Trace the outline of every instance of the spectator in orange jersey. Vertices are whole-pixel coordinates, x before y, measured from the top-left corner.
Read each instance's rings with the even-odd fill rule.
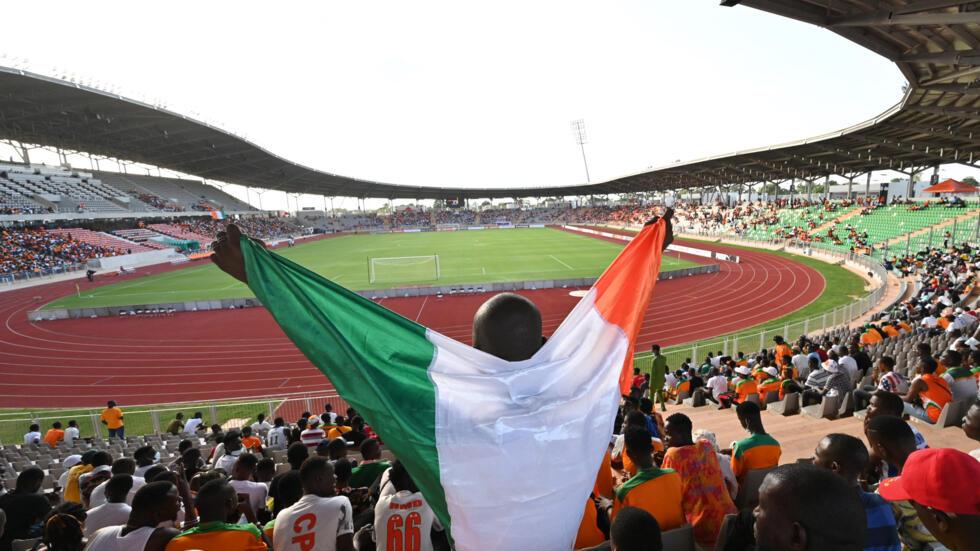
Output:
[[[889,338],[894,338],[900,336],[901,333],[894,323],[884,323],[882,325],[882,329]]]
[[[262,443],[261,439],[254,435],[251,426],[244,426],[241,428],[242,444],[244,450],[261,454],[262,450]]]
[[[869,323],[866,328],[865,332],[861,335],[860,342],[863,346],[869,346],[877,343],[882,341],[883,339],[880,333],[873,328]]]
[[[748,400],[750,395],[759,393],[757,383],[752,377],[749,368],[745,367],[738,367],[734,370],[737,378],[733,380],[734,386],[734,392],[723,394],[717,398],[721,404],[720,408],[727,408],[734,404],[742,403]]]
[[[776,344],[774,352],[775,360],[778,367],[783,368],[786,356],[792,357],[793,353],[791,348],[784,340],[782,336],[777,336],[773,338]]]
[[[614,519],[617,513],[627,507],[637,507],[646,511],[655,517],[663,530],[670,530],[685,524],[681,478],[677,472],[671,469],[660,469],[654,465],[652,455],[651,434],[643,427],[630,427],[625,433],[626,453],[637,467],[637,474],[616,488],[614,501],[610,518]]]
[[[770,468],[777,466],[781,453],[781,447],[775,439],[766,433],[761,418],[760,407],[753,402],[745,402],[737,405],[736,412],[739,422],[751,434],[747,438],[737,441],[732,444],[731,466],[740,484],[744,481],[744,476],[749,470]]]
[[[781,382],[778,370],[774,367],[765,367],[763,371],[767,377],[759,383],[758,392],[760,398],[764,399],[769,391],[779,393],[781,386]],[[791,370],[788,366],[784,371]]]
[[[62,424],[56,421],[52,424],[52,428],[47,431],[43,439],[50,447],[56,447],[58,443],[64,440],[64,432],[62,429]]]

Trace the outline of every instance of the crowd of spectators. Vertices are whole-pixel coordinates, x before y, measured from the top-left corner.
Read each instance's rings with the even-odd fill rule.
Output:
[[[303,228],[286,218],[250,217],[237,219],[233,221],[248,235],[265,240],[277,239],[304,233]],[[209,218],[198,218],[188,220],[178,224],[186,231],[196,234],[213,238],[231,222],[226,220],[216,220]]]
[[[0,233],[0,276],[25,272],[35,275],[46,274],[82,263],[92,258],[98,258],[126,254],[122,250],[96,246],[73,239],[70,234],[63,235],[47,232],[41,228],[1,228]]]
[[[181,212],[186,211],[184,207],[176,203],[165,200],[156,195],[148,193],[139,193],[137,196],[141,201],[164,212]]]

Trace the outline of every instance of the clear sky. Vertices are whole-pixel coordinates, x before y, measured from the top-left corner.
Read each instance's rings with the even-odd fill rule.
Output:
[[[553,1],[438,2],[404,1],[274,3],[242,1],[104,2],[92,3],[34,0],[4,5],[4,30],[0,35],[0,65],[27,57],[29,69],[48,74],[67,75],[142,99],[158,99],[172,109],[216,123],[288,159],[338,174],[401,184],[448,186],[533,186],[584,183],[581,154],[571,135],[570,121],[584,118],[590,138],[586,148],[593,182],[673,162],[782,142],[839,129],[875,116],[899,100],[904,79],[890,62],[828,31],[743,7],[721,8],[717,0]],[[322,206],[322,199],[306,198],[300,205]]]

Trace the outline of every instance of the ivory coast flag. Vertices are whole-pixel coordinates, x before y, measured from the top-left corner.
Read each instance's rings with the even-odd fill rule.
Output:
[[[459,550],[527,549],[546,550],[571,548],[601,460],[609,442],[621,393],[628,392],[633,345],[659,271],[666,224],[661,220],[647,227],[624,249],[546,343],[530,360],[509,363],[428,329],[268,251],[248,238],[241,239],[250,287],[301,351],[329,378],[339,392],[369,422],[396,456],[401,459]]]

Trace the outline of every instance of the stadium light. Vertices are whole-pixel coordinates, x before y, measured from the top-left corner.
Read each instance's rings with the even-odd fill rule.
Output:
[[[587,141],[587,136],[585,126],[584,119],[579,119],[571,121],[571,127],[574,140],[580,147],[583,159],[587,181],[587,183],[591,183],[589,172],[584,146]]]

